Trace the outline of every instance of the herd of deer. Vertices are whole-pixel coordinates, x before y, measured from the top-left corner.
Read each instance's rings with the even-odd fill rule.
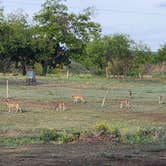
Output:
[[[8,109],[8,112],[14,111],[17,112],[23,112],[23,111],[22,107],[18,103],[8,99],[6,99],[5,102]],[[121,109],[125,108],[127,109],[131,107],[131,100],[130,100],[133,96],[133,95],[132,91],[129,91],[128,97],[122,100],[120,100],[120,107]],[[66,110],[66,105],[64,101],[59,101],[61,102],[57,102],[55,105],[55,110],[58,111],[62,111]],[[85,100],[83,96],[78,96],[78,95],[76,96],[72,96],[72,100],[74,104],[83,103],[85,102]],[[164,102],[164,98],[163,96],[159,96],[158,100],[158,104],[163,104]]]

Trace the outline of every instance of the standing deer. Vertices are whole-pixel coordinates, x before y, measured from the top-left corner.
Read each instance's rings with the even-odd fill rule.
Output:
[[[56,111],[64,111],[66,108],[64,101],[61,101],[56,104],[56,109],[55,107]]]
[[[17,103],[13,101],[6,100],[5,102],[7,106],[8,110],[8,112],[10,112],[14,109],[16,112],[20,112],[18,111],[22,112],[23,112],[23,111],[20,105]]]
[[[78,104],[78,102],[81,102],[82,103],[86,101],[84,100],[83,96],[72,96],[72,99],[74,104]]]
[[[128,99],[123,99],[125,100],[121,100],[120,103],[120,108],[122,109],[124,106],[124,104],[126,108],[128,108],[132,105],[131,104]]]

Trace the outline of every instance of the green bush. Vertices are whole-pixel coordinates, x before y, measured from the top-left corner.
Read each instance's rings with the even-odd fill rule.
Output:
[[[123,141],[123,142],[128,143],[133,143],[131,144],[136,143],[150,143],[155,142],[156,138],[155,139],[155,135],[153,131],[149,129],[141,129],[143,128],[139,129],[136,133],[132,134],[128,133],[125,135],[124,134]]]
[[[34,66],[35,73],[38,75],[41,75],[42,71],[42,67],[40,63],[35,63]]]
[[[97,132],[103,131],[104,133],[108,133],[110,128],[109,123],[106,121],[103,121],[96,123],[95,128]]]
[[[57,141],[59,136],[59,135],[56,130],[44,129],[42,129],[40,133],[40,140],[45,141],[43,142],[49,143],[51,141]]]
[[[112,130],[111,135],[112,133],[115,137],[120,138],[121,138],[121,133],[119,129],[116,128]]]
[[[25,136],[23,137],[18,137],[14,138],[12,137],[4,138],[0,140],[0,144],[5,145],[13,146],[20,145],[33,144],[40,143],[40,141],[39,137],[35,136]]]
[[[58,142],[61,143],[65,143],[73,141],[72,140],[72,135],[64,133],[61,133],[58,138]]]

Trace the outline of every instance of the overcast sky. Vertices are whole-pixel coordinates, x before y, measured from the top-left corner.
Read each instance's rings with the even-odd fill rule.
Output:
[[[67,0],[67,4],[70,11],[79,12],[88,7],[89,6],[93,6],[95,9],[94,20],[102,25],[103,34],[124,33],[129,34],[131,38],[137,41],[140,41],[150,46],[152,50],[157,50],[162,44],[166,43],[166,20],[165,22],[166,14],[166,0]],[[0,0],[1,6],[4,6],[5,13],[9,13],[14,11],[17,9],[23,9],[28,15],[32,16],[34,12],[40,11],[40,7],[44,0],[30,0],[26,1],[22,0]]]

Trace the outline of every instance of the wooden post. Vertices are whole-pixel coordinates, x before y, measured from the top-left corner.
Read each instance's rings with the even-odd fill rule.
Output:
[[[109,91],[109,88],[106,92],[104,97],[102,101],[101,107],[103,108],[105,103],[105,101]]]
[[[9,97],[8,88],[8,80],[6,80],[6,97],[8,98]]]
[[[107,65],[105,69],[106,77],[107,79],[108,77],[108,69]]]
[[[139,79],[142,80],[142,76],[140,72],[139,75]]]
[[[67,70],[67,80],[69,77],[69,70]]]

